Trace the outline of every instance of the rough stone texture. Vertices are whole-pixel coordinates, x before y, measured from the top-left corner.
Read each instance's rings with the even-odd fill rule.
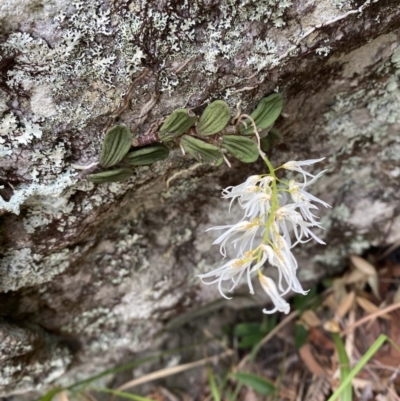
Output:
[[[220,264],[218,250],[210,247],[214,233],[203,233],[208,226],[235,221],[235,209],[229,217],[226,204],[219,202],[220,188],[243,181],[248,174],[266,171],[260,163],[249,166],[233,163],[232,169],[200,165],[174,150],[168,160],[137,169],[131,180],[121,184],[92,185],[70,165],[74,163],[84,165],[97,161],[108,118],[118,108],[134,79],[146,70],[148,74],[134,84],[132,102],[118,120],[133,129],[138,138],[174,110],[186,105],[199,113],[212,99],[224,99],[234,108],[239,100],[244,111],[251,111],[262,97],[276,89],[286,98],[283,113],[277,124],[285,140],[270,154],[274,163],[327,156],[319,167],[329,171],[312,191],[334,207],[323,214],[327,247],[308,244],[297,252],[302,280],[313,280],[340,267],[348,252],[359,253],[371,246],[396,241],[399,232],[400,122],[400,10],[397,0],[292,0],[223,0],[139,1],[117,0],[60,1],[4,0],[0,6],[0,138],[1,194],[0,327],[0,373],[0,395],[47,389],[50,384],[68,383],[124,360],[126,356],[155,345],[152,338],[173,317],[218,297],[214,288],[201,288],[195,276]],[[157,101],[148,114],[139,119],[141,110],[152,98]]]

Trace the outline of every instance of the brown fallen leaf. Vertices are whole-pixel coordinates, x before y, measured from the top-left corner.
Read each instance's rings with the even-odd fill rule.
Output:
[[[355,293],[356,292],[352,291],[349,293],[345,295],[347,296],[343,297],[336,310],[335,317],[337,319],[342,319],[348,312],[354,304],[355,297]]]
[[[316,346],[325,350],[333,351],[335,348],[334,344],[331,338],[326,335],[321,329],[317,328],[311,328],[309,331],[307,339],[308,341]]]
[[[310,344],[306,343],[299,349],[299,353],[302,360],[308,369],[314,374],[318,376],[327,376],[327,372],[324,369],[317,361],[314,357],[312,353]]]
[[[365,311],[368,313],[374,313],[380,310],[381,308],[377,306],[370,301],[365,298],[361,297],[356,297],[356,301],[359,306]],[[389,320],[392,318],[389,315],[385,314],[380,316],[379,317]]]
[[[364,274],[368,276],[373,275],[377,275],[377,272],[374,266],[366,260],[356,255],[351,255],[353,256],[350,256],[351,261],[355,268]]]
[[[317,327],[321,325],[321,321],[313,310],[307,310],[303,312],[300,318],[301,321],[305,323],[308,327]]]

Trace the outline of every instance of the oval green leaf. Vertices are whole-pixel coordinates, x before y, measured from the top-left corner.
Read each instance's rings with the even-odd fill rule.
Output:
[[[129,150],[131,146],[133,135],[127,127],[123,125],[116,125],[107,131],[104,141],[103,141],[101,153],[99,162],[101,166],[106,168],[111,167],[117,164],[125,157]]]
[[[132,169],[128,168],[120,168],[118,169],[110,170],[92,174],[86,176],[87,180],[94,183],[104,183],[117,182],[124,181],[130,178],[133,173]]]
[[[159,137],[161,141],[165,142],[173,139],[181,135],[187,131],[191,127],[195,124],[197,118],[190,110],[186,109],[177,109],[169,116],[161,127],[159,133]]]
[[[204,111],[202,115],[196,128],[197,132],[201,135],[206,136],[213,135],[219,132],[226,127],[231,117],[231,113],[229,107],[223,100],[218,100],[211,103]]]
[[[242,162],[246,163],[250,163],[255,162],[258,158],[259,154],[258,150],[257,145],[252,139],[238,136],[239,135],[223,135],[221,146],[227,150],[234,157]]]
[[[184,135],[181,139],[180,143],[184,150],[191,155],[197,160],[202,163],[207,163],[211,164],[218,165],[222,164],[223,158],[222,154],[219,148],[213,145],[187,135]]]
[[[275,93],[262,99],[258,104],[256,109],[250,115],[254,121],[258,129],[265,129],[271,126],[276,120],[279,116],[281,112],[283,104],[283,99],[280,93]],[[252,125],[249,120],[243,120],[247,125],[246,127],[242,126],[240,130],[241,134],[248,135],[254,134],[254,129]]]
[[[124,160],[128,164],[137,166],[148,165],[167,158],[169,154],[169,150],[166,146],[162,145],[155,145],[157,146],[152,146],[133,151],[128,153]]]

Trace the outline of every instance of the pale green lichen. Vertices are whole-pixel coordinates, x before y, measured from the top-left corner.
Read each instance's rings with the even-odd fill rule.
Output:
[[[333,0],[332,3],[337,9],[342,10],[347,10],[352,8],[354,2],[351,0]]]
[[[324,47],[320,47],[315,50],[316,54],[321,55],[325,57],[327,57],[332,49],[331,46],[322,46]]]
[[[0,196],[0,209],[17,214],[19,214],[21,205],[25,204],[30,205],[39,204],[41,208],[45,213],[57,216],[58,214],[63,212],[63,209],[68,202],[68,198],[62,196],[65,190],[77,182],[74,170],[68,170],[63,174],[59,175],[56,180],[52,181],[47,184],[34,183],[29,185],[25,184],[21,185],[13,194],[9,201],[5,201]]]
[[[390,60],[385,60],[375,67],[379,74],[386,79],[370,80],[367,88],[337,94],[331,110],[325,115],[327,123],[324,127],[332,146],[335,150],[334,154],[330,159],[331,169],[340,174],[341,187],[336,191],[342,191],[347,200],[335,207],[322,218],[323,226],[330,229],[335,226],[348,229],[344,234],[349,240],[328,250],[313,259],[317,262],[321,262],[326,265],[339,266],[348,253],[360,254],[372,244],[366,235],[373,224],[383,221],[390,221],[394,214],[393,200],[395,195],[393,185],[388,185],[382,188],[382,179],[375,165],[383,162],[397,163],[399,160],[400,142],[391,129],[391,125],[400,123],[400,91],[398,87],[398,81],[400,77],[400,66],[398,62],[400,51],[397,47]],[[376,188],[380,188],[380,199],[375,198]],[[378,45],[377,51],[382,52],[382,45]],[[391,44],[389,39],[385,45],[390,48]],[[365,163],[365,157],[372,159]],[[357,198],[352,194],[357,190]],[[380,150],[376,151],[378,145]]]
[[[139,336],[141,329],[138,325],[135,330],[128,332],[122,338],[118,332],[117,328],[121,329],[123,323],[117,315],[110,309],[103,307],[97,307],[83,312],[75,316],[67,325],[62,328],[62,333],[67,334],[79,335],[90,339],[85,350],[86,354],[98,354],[107,351],[112,347],[115,351],[119,348],[131,348],[136,349],[139,344]]]
[[[0,291],[6,292],[11,290],[14,291],[22,287],[45,283],[51,280],[52,278],[66,270],[70,266],[70,257],[80,251],[78,247],[72,251],[65,249],[59,252],[56,252],[46,256],[32,252],[31,248],[24,248],[7,252],[0,262],[0,283]]]
[[[19,392],[29,391],[42,389],[44,385],[51,383],[62,376],[66,371],[73,358],[67,348],[61,348],[54,345],[50,345],[44,361],[40,360],[40,354],[38,359],[29,364],[29,358],[24,364],[13,361],[3,361],[0,367],[0,385],[2,389],[9,387],[13,387],[14,392],[16,385]],[[18,379],[16,384],[16,377]]]

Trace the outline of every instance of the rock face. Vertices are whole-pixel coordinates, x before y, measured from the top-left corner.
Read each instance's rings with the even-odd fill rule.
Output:
[[[275,90],[286,98],[282,115],[276,124],[284,139],[269,155],[275,165],[286,161],[326,157],[319,167],[329,170],[312,192],[333,206],[323,214],[325,247],[308,244],[297,252],[302,280],[313,280],[340,267],[347,254],[361,252],[370,246],[395,241],[399,231],[400,123],[400,10],[397,0],[248,0],[140,1],[118,0],[59,1],[7,0],[0,5],[0,196],[1,249],[0,270],[0,395],[18,394],[76,380],[78,374],[89,375],[123,360],[124,355],[151,347],[153,336],[173,317],[218,297],[217,290],[200,286],[196,276],[220,264],[218,249],[211,246],[214,233],[203,233],[208,226],[235,222],[235,210],[229,216],[227,204],[219,200],[221,187],[239,183],[250,174],[265,172],[265,165],[233,163],[232,168],[204,165],[182,156],[178,148],[172,150],[167,160],[135,169],[134,176],[124,183],[93,185],[71,164],[88,165],[98,160],[105,129],[120,106],[127,106],[117,120],[132,129],[138,139],[155,127],[176,108],[189,107],[199,114],[211,100],[223,99],[234,109],[240,100],[242,111],[250,112],[261,98]]]

